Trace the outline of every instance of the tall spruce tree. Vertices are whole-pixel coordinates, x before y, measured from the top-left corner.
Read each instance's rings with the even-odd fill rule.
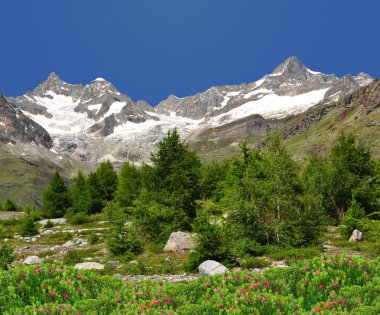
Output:
[[[109,160],[105,161],[107,162],[102,162],[99,166],[96,171],[96,173],[98,188],[100,195],[102,196],[102,200],[106,202],[111,200],[115,197],[114,196],[117,186],[118,179],[117,174]]]
[[[43,194],[42,199],[43,202],[42,207],[42,213],[48,218],[55,218],[62,217],[70,206],[70,200],[68,190],[66,185],[63,179],[59,173],[55,172],[49,185]]]
[[[139,170],[135,166],[128,162],[124,162],[122,166],[119,175],[117,189],[115,194],[115,198],[118,203],[124,208],[132,206],[134,201],[137,197],[141,188],[141,176]]]
[[[86,178],[82,172],[78,170],[77,176],[74,178],[69,190],[72,206],[73,212],[76,213],[80,212],[85,213],[91,213],[91,202],[92,204],[90,192],[86,180]]]
[[[166,137],[158,144],[156,152],[152,154],[151,159],[153,163],[153,179],[156,192],[156,197],[158,201],[170,207],[183,210],[189,218],[194,218],[196,213],[195,209],[196,205],[195,201],[200,197],[199,183],[201,162],[194,152],[189,151],[188,146],[185,142],[181,141],[180,136],[175,128],[173,131],[169,131]]]

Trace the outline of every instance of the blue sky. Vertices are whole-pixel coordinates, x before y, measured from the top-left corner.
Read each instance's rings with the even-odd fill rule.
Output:
[[[270,72],[289,56],[295,55],[310,69],[341,76],[348,73],[355,74],[364,71],[375,77],[380,77],[380,32],[379,24],[380,0],[345,1],[265,0],[159,0],[64,0],[60,1],[44,0],[3,0],[0,5],[1,14],[0,23],[0,93],[10,96],[22,95],[26,90],[32,90],[53,71],[68,83],[87,83],[98,77],[102,77],[113,83],[119,90],[135,99],[145,99],[153,106],[172,93],[180,97],[197,93],[215,85],[251,82]]]

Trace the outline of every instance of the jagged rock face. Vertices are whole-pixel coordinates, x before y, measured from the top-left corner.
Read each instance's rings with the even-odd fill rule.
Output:
[[[349,80],[345,77],[340,79],[333,75],[327,75],[307,69],[296,57],[290,57],[270,74],[255,82],[232,86],[212,87],[206,91],[193,96],[182,98],[171,96],[156,107],[158,113],[169,115],[174,113],[179,116],[195,119],[204,119],[214,125],[227,124],[234,120],[243,118],[253,114],[259,114],[267,118],[281,118],[302,112],[326,98],[328,102],[333,95],[334,100],[344,96],[361,86],[368,84],[372,80],[367,74],[361,74]],[[271,104],[291,101],[288,97],[294,97],[299,95],[293,107],[286,105],[283,112],[279,107],[270,111]],[[239,107],[251,105],[251,109],[244,108],[247,114],[238,113],[237,117],[229,118],[239,111]],[[255,112],[254,106],[258,108]],[[337,91],[341,92],[338,96]]]
[[[230,138],[231,142],[238,141],[251,133],[261,136],[278,125],[272,121],[300,114],[320,102],[329,102],[339,100],[373,80],[367,75],[362,73],[355,77],[349,75],[340,79],[333,75],[327,75],[307,69],[296,57],[290,57],[270,74],[255,82],[214,87],[193,96],[179,98],[172,95],[154,108],[144,101],[134,101],[128,96],[118,91],[109,81],[99,78],[84,86],[79,84],[72,85],[63,81],[54,73],[33,91],[15,98],[9,98],[24,114],[47,130],[53,141],[53,152],[74,157],[79,160],[97,162],[106,159],[113,161],[148,161],[157,144],[166,134],[169,129],[177,128],[182,137],[192,142],[215,141],[212,139]],[[20,136],[18,140],[27,141],[26,135]]]
[[[52,148],[52,140],[50,136],[45,129],[29,118],[23,114],[21,110],[18,107],[11,103],[4,97],[0,94],[0,141],[3,143],[14,143],[18,141],[23,142],[33,142],[41,146],[48,148]]]

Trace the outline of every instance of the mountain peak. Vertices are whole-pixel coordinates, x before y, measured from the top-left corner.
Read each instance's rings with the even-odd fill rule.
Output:
[[[47,80],[48,81],[63,81],[60,78],[55,72],[51,72],[48,77]]]
[[[300,61],[297,57],[293,56],[292,56],[288,58],[281,64],[272,72],[272,75],[281,75],[285,73],[296,73],[301,71],[302,72],[306,71],[307,69]]]

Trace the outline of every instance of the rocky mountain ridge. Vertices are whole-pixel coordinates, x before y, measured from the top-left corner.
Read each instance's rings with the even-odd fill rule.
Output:
[[[311,107],[322,102],[327,103],[338,100],[371,82],[372,78],[362,73],[356,76],[347,75],[341,78],[316,72],[307,68],[295,57],[290,57],[270,74],[255,82],[214,87],[193,96],[181,98],[172,95],[154,107],[143,101],[134,101],[128,96],[120,92],[109,81],[99,78],[86,85],[76,84],[72,85],[63,81],[54,73],[50,74],[48,79],[31,92],[15,98],[6,98],[8,102],[29,120],[21,120],[30,124],[30,119],[40,126],[41,138],[51,137],[51,142],[34,142],[49,149],[54,153],[72,157],[78,160],[97,162],[108,159],[114,162],[128,160],[136,162],[147,161],[158,142],[162,139],[169,129],[177,128],[182,137],[192,142],[198,141],[197,136],[210,130],[217,137],[223,137],[223,133],[217,136],[218,127],[236,125],[243,120],[245,128],[240,125],[235,133],[239,134],[239,127],[254,133],[260,124],[260,133],[268,130],[269,121],[280,120],[304,112]],[[19,137],[17,141],[31,142],[28,138]]]

